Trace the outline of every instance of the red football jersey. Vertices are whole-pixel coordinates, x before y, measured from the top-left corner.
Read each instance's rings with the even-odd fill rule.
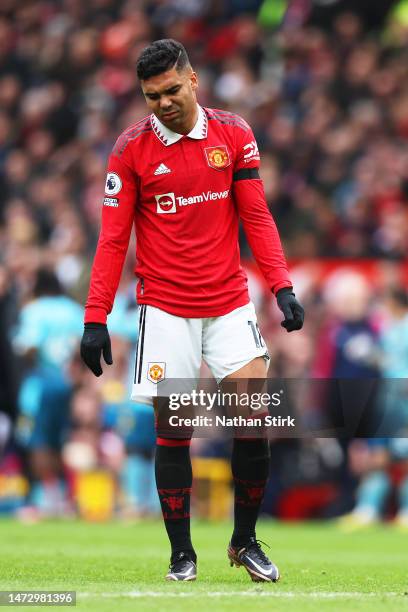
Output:
[[[199,107],[198,121],[192,131],[184,136],[170,131],[152,114],[126,130],[118,139],[109,158],[101,231],[93,266],[89,293],[84,321],[104,323],[112,308],[128,246],[133,222],[136,230],[136,274],[138,278],[137,299],[139,304],[148,304],[181,317],[209,317],[223,315],[249,302],[246,276],[241,266],[238,240],[239,218],[241,220],[254,256],[272,291],[291,286],[286,263],[276,226],[266,204],[262,182],[258,176],[259,152],[252,130],[241,117],[224,111]]]

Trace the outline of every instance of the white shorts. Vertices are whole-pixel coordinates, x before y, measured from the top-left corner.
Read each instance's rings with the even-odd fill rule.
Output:
[[[258,328],[254,304],[250,302],[223,316],[204,318],[184,318],[173,315],[150,305],[141,305],[139,316],[139,337],[136,353],[134,381],[131,398],[137,400],[161,396],[161,382],[167,379],[198,379],[202,360],[206,363],[218,383],[227,376],[232,374],[257,357],[262,356],[269,360],[267,348]]]

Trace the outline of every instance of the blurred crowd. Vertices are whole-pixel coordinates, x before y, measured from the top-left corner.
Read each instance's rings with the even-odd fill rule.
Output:
[[[147,114],[136,77],[135,61],[142,48],[155,38],[172,37],[184,42],[199,78],[199,102],[204,106],[226,109],[242,115],[252,126],[262,154],[262,173],[267,201],[279,227],[296,286],[308,314],[304,333],[286,336],[279,326],[279,315],[256,270],[244,235],[240,238],[252,296],[271,355],[271,374],[284,377],[401,378],[408,377],[408,305],[406,296],[408,232],[408,2],[387,2],[376,30],[369,30],[362,11],[337,10],[325,28],[313,22],[314,0],[273,1],[265,0],[58,0],[2,0],[0,11],[0,448],[10,437],[10,416],[19,453],[10,452],[0,467],[0,475],[28,473],[30,506],[45,507],[50,499],[53,512],[63,511],[75,485],[74,472],[102,468],[114,474],[115,486],[125,494],[124,511],[157,512],[152,467],[154,436],[151,410],[127,400],[138,330],[133,273],[134,244],[130,248],[109,328],[113,339],[114,364],[98,382],[81,364],[77,349],[82,332],[82,314],[99,227],[107,156],[121,131]],[[350,447],[330,439],[311,442],[275,443],[273,460],[283,477],[272,479],[265,511],[283,516],[336,515],[351,509],[363,462],[366,474],[385,474],[396,453],[388,447]],[[397,422],[404,411],[406,390],[400,389],[389,403]],[[346,268],[321,271],[322,260],[353,260]],[[292,502],[282,494],[295,485],[310,488]],[[373,272],[365,267],[368,257],[384,260]],[[391,485],[382,487],[384,499]]]

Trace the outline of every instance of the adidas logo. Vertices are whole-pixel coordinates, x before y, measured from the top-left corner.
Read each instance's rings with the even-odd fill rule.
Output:
[[[172,172],[171,171],[164,163],[161,163],[156,169],[154,172],[154,175],[160,175],[168,173]]]

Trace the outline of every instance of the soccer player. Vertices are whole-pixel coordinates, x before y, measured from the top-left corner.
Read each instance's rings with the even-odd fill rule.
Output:
[[[83,359],[96,376],[102,375],[101,351],[107,364],[113,363],[106,317],[111,311],[134,222],[137,240],[135,273],[138,277],[137,298],[140,308],[140,332],[136,357],[133,399],[141,396],[158,397],[161,383],[165,378],[197,379],[202,358],[211,370],[216,380],[266,378],[269,355],[257,326],[255,309],[249,299],[246,276],[240,264],[238,229],[241,220],[254,256],[284,315],[282,325],[288,332],[302,328],[304,313],[294,294],[276,226],[268,209],[259,175],[259,151],[251,128],[241,117],[229,112],[201,107],[197,102],[198,80],[183,46],[177,41],[166,39],[154,42],[142,51],[137,63],[137,72],[150,115],[126,129],[118,139],[109,158],[101,231],[94,262],[85,314],[85,328],[81,348]],[[269,447],[266,439],[237,439],[233,442],[232,467],[235,488],[234,529],[228,551],[231,565],[244,566],[254,581],[277,581],[280,572],[265,554],[256,538],[255,527],[269,470]],[[167,580],[195,580],[197,561],[190,535],[190,500],[192,474],[189,450],[190,439],[171,439],[158,431],[156,447],[156,481],[164,520],[171,546],[171,558]]]

